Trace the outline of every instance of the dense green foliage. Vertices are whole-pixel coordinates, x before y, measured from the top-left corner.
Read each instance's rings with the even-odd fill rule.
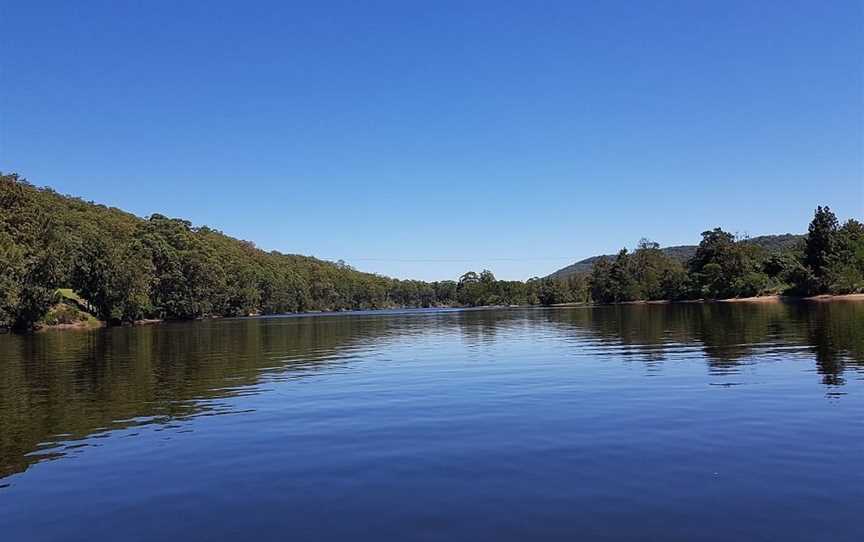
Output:
[[[780,293],[803,295],[854,293],[864,291],[864,225],[851,218],[841,227],[836,217],[828,208],[818,207],[806,237],[795,246],[774,252],[746,239],[740,240],[719,228],[703,232],[701,242],[685,265],[662,251],[655,243],[643,240],[632,255],[625,248],[613,259],[602,257],[593,264],[589,279],[592,300],[599,302],[615,302],[645,300],[716,299],[755,296]]]
[[[600,302],[749,296],[777,292],[804,294],[857,292],[864,290],[864,226],[853,219],[841,226],[828,208],[818,208],[806,240],[789,249],[789,235],[771,238],[782,250],[771,250],[751,240],[739,240],[718,228],[704,233],[702,242],[682,264],[680,254],[643,239],[632,254],[625,249],[613,258],[601,257],[593,261],[590,272],[518,281],[497,280],[489,270],[465,273],[458,281],[427,282],[395,279],[358,271],[347,265],[304,256],[262,251],[251,242],[234,239],[216,230],[155,214],[145,220],[120,210],[60,195],[48,188],[37,188],[14,174],[0,176],[0,327],[29,329],[44,321],[49,312],[63,315],[58,288],[70,289],[85,301],[87,310],[102,320],[116,324],[148,318],[181,319],[313,311],[410,307],[552,304],[593,301]]]
[[[685,285],[687,278],[682,264],[675,259],[663,253],[657,244],[643,239],[636,250],[631,254],[623,248],[616,257],[611,261],[603,257],[594,264],[589,279],[592,300],[603,303],[641,300],[679,299],[687,296]]]
[[[491,271],[485,270],[480,273],[470,271],[461,276],[456,287],[456,301],[463,306],[514,305],[551,305],[572,302],[582,302],[587,300],[587,287],[584,277],[576,276],[567,281],[562,281],[549,278],[544,279],[532,278],[525,282],[497,280]]]
[[[58,194],[49,189],[37,189],[14,174],[0,176],[0,325],[25,330],[39,323],[58,301],[57,288],[70,288],[81,295],[99,318],[114,323],[129,322],[144,318],[188,319],[200,317],[374,308],[435,306],[456,303],[457,285],[454,281],[433,282],[403,281],[357,271],[344,264],[328,262],[309,257],[262,251],[251,243],[234,239],[207,227],[194,228],[190,222],[155,214],[145,220],[125,212]]]

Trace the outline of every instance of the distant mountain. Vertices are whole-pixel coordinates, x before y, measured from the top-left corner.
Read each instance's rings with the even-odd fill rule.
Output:
[[[805,235],[784,234],[780,235],[766,235],[751,238],[743,242],[751,243],[761,247],[770,252],[777,252],[793,248],[797,243],[804,240]],[[549,275],[552,278],[563,279],[575,274],[589,273],[593,266],[594,262],[604,256],[592,256],[562,268]],[[678,246],[666,247],[661,249],[665,254],[684,263],[696,253],[697,245],[682,245]],[[615,255],[604,255],[608,258],[614,258]]]

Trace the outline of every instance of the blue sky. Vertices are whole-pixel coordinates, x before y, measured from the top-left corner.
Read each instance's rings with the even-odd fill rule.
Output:
[[[145,215],[157,212],[206,224],[269,249],[344,260],[358,268],[399,277],[430,279],[455,278],[467,269],[491,268],[502,279],[546,274],[576,259],[633,246],[643,235],[666,245],[697,243],[701,231],[716,226],[751,235],[804,231],[816,204],[828,204],[843,218],[864,216],[864,9],[859,1],[684,1],[496,2],[2,2],[3,44],[0,50],[0,171],[17,171],[34,183]]]

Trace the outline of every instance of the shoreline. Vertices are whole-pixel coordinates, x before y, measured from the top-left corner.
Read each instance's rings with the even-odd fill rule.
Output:
[[[768,304],[796,302],[824,303],[831,302],[864,302],[864,292],[854,294],[826,294],[802,297],[776,294],[772,295],[722,299],[664,300],[642,300],[603,304],[599,303],[574,302],[555,304],[547,306],[554,308],[610,306],[619,305],[654,305],[706,303],[735,303]],[[36,333],[53,331],[86,330],[91,330],[109,327],[133,327],[153,325],[168,322],[162,319],[143,319],[130,324],[126,324],[118,326],[110,326],[104,321],[88,321],[40,326],[31,332]],[[438,308],[472,310],[520,308],[542,308],[542,305],[521,305],[517,306],[499,305],[472,307],[429,307],[425,309],[434,309]],[[322,311],[320,312],[275,314],[271,315],[253,315],[237,318],[257,318],[273,316],[336,315],[359,311]],[[395,309],[368,309],[363,312],[394,310]],[[397,310],[424,309],[423,307],[398,308]],[[8,329],[2,333],[11,333]]]
[[[768,296],[758,296],[743,298],[735,298],[716,300],[717,302],[732,303],[768,303],[791,302],[814,302],[821,303],[835,301],[845,302],[854,301],[864,301],[864,293],[857,293],[855,294],[825,294],[814,296],[806,296],[802,297],[782,295],[777,294]]]
[[[858,293],[854,294],[845,294],[833,295],[827,294],[815,296],[810,296],[803,299],[813,302],[845,301],[864,301],[864,293]]]

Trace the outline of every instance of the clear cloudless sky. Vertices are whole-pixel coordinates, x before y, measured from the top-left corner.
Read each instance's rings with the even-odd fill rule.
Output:
[[[584,1],[341,2],[93,1],[52,2],[0,0],[0,171],[19,173],[35,184],[146,215],[156,212],[211,226],[264,248],[344,260],[360,269],[406,278],[456,279],[464,270],[490,268],[502,279],[546,274],[579,258],[633,246],[643,235],[666,245],[698,243],[699,233],[714,226],[752,235],[805,231],[816,204],[829,204],[841,219],[864,216],[864,5],[860,0]]]

